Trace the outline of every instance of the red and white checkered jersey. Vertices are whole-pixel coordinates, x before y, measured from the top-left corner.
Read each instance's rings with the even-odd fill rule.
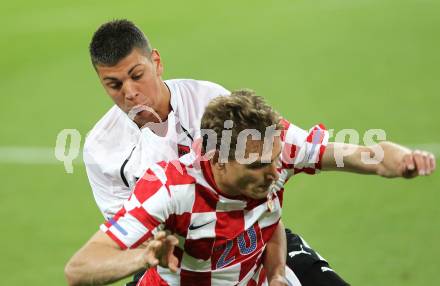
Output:
[[[159,267],[155,270],[148,271],[141,280],[139,285],[147,285],[159,277],[164,285],[261,285],[264,278],[262,274],[262,255],[267,242],[271,238],[280,218],[284,185],[291,176],[302,171],[311,174],[320,168],[320,162],[328,140],[328,133],[322,125],[317,125],[308,132],[298,128],[283,119],[284,130],[281,135],[283,149],[278,168],[279,180],[272,186],[267,198],[256,200],[243,197],[230,197],[222,193],[216,186],[209,161],[198,162],[194,152],[182,157],[178,161],[164,162],[153,165],[138,182],[132,195],[115,217],[101,226],[101,230],[110,236],[122,249],[135,248],[154,235],[157,231],[165,229],[173,233],[179,241],[174,253],[179,260],[179,272],[173,273],[165,268]]]

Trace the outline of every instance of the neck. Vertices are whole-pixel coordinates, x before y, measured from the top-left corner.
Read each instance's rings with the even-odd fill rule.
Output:
[[[152,118],[152,121],[140,122],[135,122],[139,128],[148,127],[147,125],[151,124],[154,125],[157,123],[165,122],[168,118],[168,116],[172,109],[170,102],[171,102],[171,95],[170,91],[167,86],[162,80],[160,83],[160,92],[159,97],[162,99],[158,108],[154,111],[158,114]]]
[[[171,106],[171,94],[169,89],[163,80],[162,82],[161,80],[161,84],[160,86],[162,98],[164,99],[158,111],[158,113],[162,121],[166,121],[168,117],[168,116],[172,109]]]
[[[227,196],[234,197],[239,195],[233,189],[228,186],[228,184],[225,184],[223,179],[225,175],[222,171],[217,168],[216,164],[211,161],[213,160],[209,160],[211,169],[214,181],[219,191]]]

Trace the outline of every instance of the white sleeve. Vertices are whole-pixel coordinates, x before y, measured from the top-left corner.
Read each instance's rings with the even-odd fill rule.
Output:
[[[131,194],[131,189],[125,184],[120,173],[121,167],[124,162],[129,155],[138,140],[139,134],[139,129],[117,106],[113,106],[95,125],[88,134],[85,140],[83,152],[83,158],[91,188],[96,202],[104,217],[107,218],[114,216]]]
[[[94,153],[88,151],[85,146],[83,156],[87,174],[93,193],[96,202],[103,215],[106,219],[113,217],[116,213],[123,205],[123,204],[129,197],[131,193],[131,189],[120,182],[119,183],[120,178],[106,174],[102,168],[104,163],[103,162],[99,162],[93,157]]]

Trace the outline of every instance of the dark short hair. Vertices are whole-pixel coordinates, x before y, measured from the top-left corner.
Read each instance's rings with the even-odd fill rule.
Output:
[[[94,66],[98,65],[113,66],[129,54],[130,54],[135,47],[147,53],[148,57],[151,53],[151,47],[149,41],[140,29],[133,22],[123,19],[109,21],[101,25],[94,34],[89,46],[89,50],[92,62]]]

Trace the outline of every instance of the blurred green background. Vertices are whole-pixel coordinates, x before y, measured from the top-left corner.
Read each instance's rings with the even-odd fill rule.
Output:
[[[138,24],[161,53],[165,67],[165,78],[192,78],[214,81],[228,88],[250,87],[266,97],[286,117],[304,129],[322,121],[329,129],[354,128],[362,134],[369,128],[383,128],[388,139],[412,146],[424,145],[439,155],[440,129],[439,100],[440,76],[440,2],[432,0],[348,0],[204,1],[52,1],[46,0],[34,2],[20,0],[3,2],[0,14],[0,171],[1,259],[1,285],[64,285],[63,268],[67,260],[96,230],[103,219],[96,206],[81,161],[77,158],[73,174],[67,174],[61,162],[54,160],[52,151],[58,132],[66,128],[78,129],[84,142],[85,135],[112,104],[101,88],[88,57],[88,44],[92,34],[101,23],[114,18],[128,18]],[[286,224],[300,234],[329,261],[337,272],[354,285],[439,285],[440,229],[440,174],[412,180],[396,179],[392,180],[351,174],[323,173],[317,177],[304,175],[293,178],[288,185],[283,218]],[[34,160],[28,160],[25,151],[32,152]],[[20,153],[26,158],[19,162]]]

